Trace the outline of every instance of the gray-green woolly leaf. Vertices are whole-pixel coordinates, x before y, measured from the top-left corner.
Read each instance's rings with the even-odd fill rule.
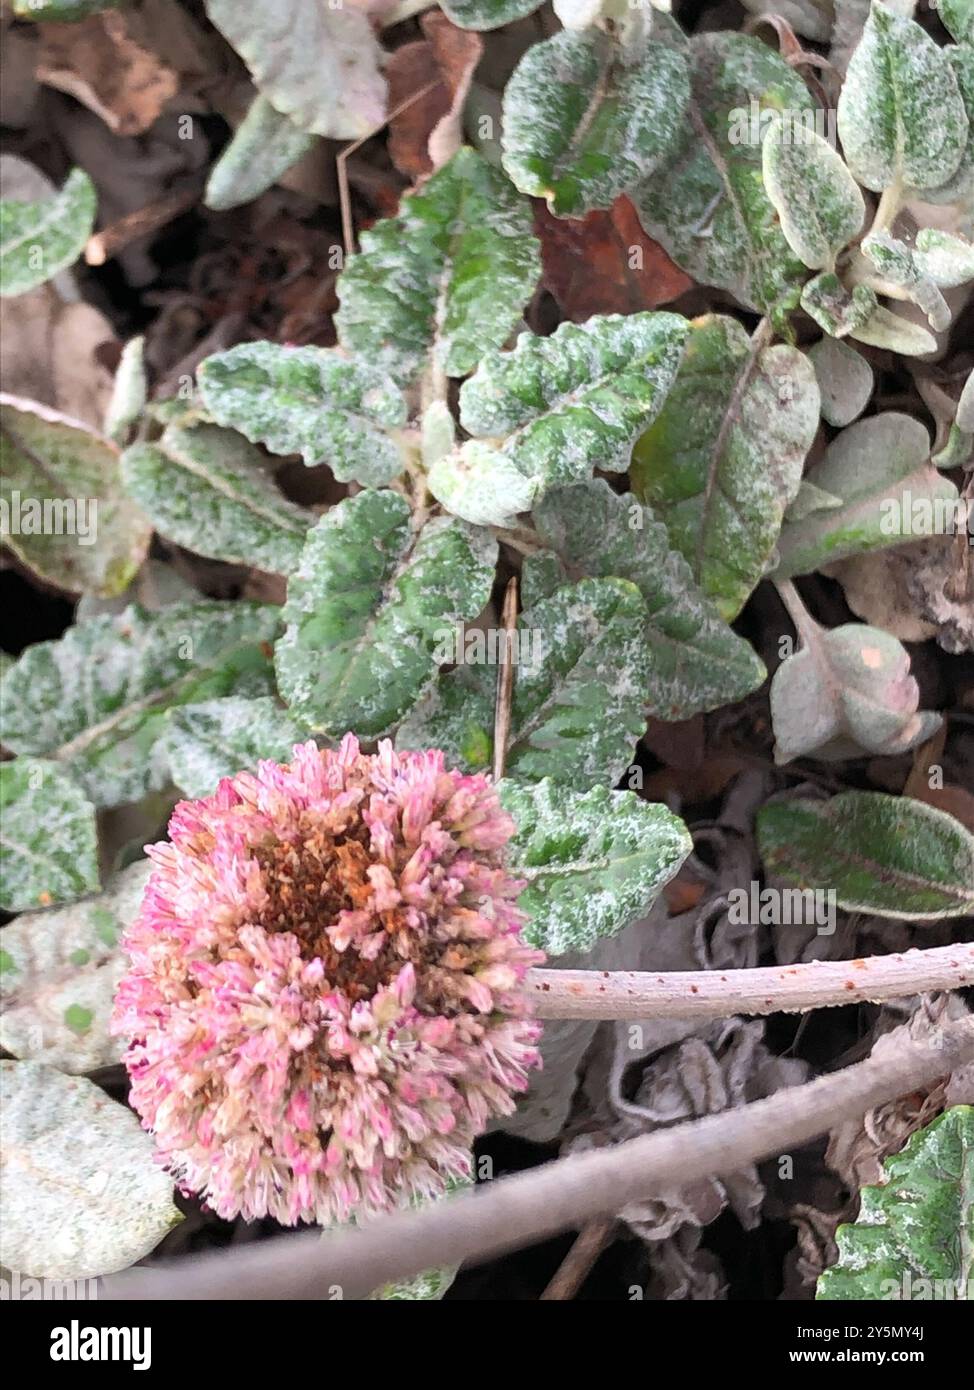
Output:
[[[674,381],[689,331],[686,319],[670,313],[641,312],[626,316],[597,316],[580,325],[565,322],[547,339],[523,333],[512,352],[490,352],[460,391],[461,424],[472,435],[493,441],[489,445],[461,450],[430,476],[430,488],[440,501],[472,520],[471,510],[480,506],[482,487],[492,509],[508,506],[507,515],[537,501],[549,487],[588,478],[594,468],[623,473],[629,465],[633,443],[656,417]],[[494,459],[494,442],[501,443],[506,465]]]
[[[960,1104],[947,1110],[930,1124],[912,1134],[902,1151],[884,1162],[884,1184],[862,1188],[859,1214],[854,1224],[840,1224],[836,1233],[838,1261],[818,1277],[817,1300],[879,1300],[914,1301],[934,1298],[967,1301],[974,1297],[970,1253],[974,1232],[974,1107]]]
[[[557,552],[570,575],[617,576],[638,585],[648,611],[642,629],[650,673],[643,703],[648,712],[664,720],[682,719],[741,699],[762,684],[767,672],[752,648],[723,621],[715,605],[701,593],[683,556],[671,547],[665,526],[631,494],[617,495],[602,478],[551,491],[534,512],[534,524],[542,539]]]
[[[969,240],[932,228],[923,228],[916,235],[916,248],[912,256],[919,271],[940,288],[951,288],[959,286],[974,278],[974,244]]]
[[[808,350],[808,355],[814,367],[821,395],[821,412],[824,419],[834,427],[845,427],[860,415],[870,400],[874,387],[874,375],[872,367],[862,354],[839,340],[826,336]],[[800,519],[790,512],[790,519]]]
[[[170,709],[162,742],[173,782],[184,794],[192,798],[204,797],[213,792],[221,778],[233,776],[241,770],[254,770],[260,760],[269,759],[283,764],[290,761],[294,745],[308,737],[272,697],[245,698],[232,696],[196,704],[185,705]]]
[[[839,908],[910,920],[960,916],[974,912],[974,836],[950,814],[909,797],[851,790],[824,801],[797,799],[767,803],[757,814],[757,842],[766,871],[786,883],[805,888],[834,889]]]
[[[868,345],[884,348],[904,356],[920,356],[937,350],[937,340],[927,329],[879,305],[865,322],[849,330],[849,336]]]
[[[800,300],[801,306],[826,333],[836,338],[848,336],[870,321],[878,310],[878,300],[874,291],[866,284],[856,284],[850,291],[834,272],[825,272],[809,280],[802,289]]]
[[[172,1180],[154,1160],[154,1143],[130,1108],[112,1099],[86,1077],[71,1077],[35,1061],[0,1062],[4,1094],[3,1159],[5,1216],[0,1236],[0,1259],[6,1267],[30,1272],[33,1277],[57,1279],[91,1279],[129,1267],[149,1253],[182,1218],[172,1199]]]
[[[763,141],[763,180],[769,197],[779,214],[784,235],[795,254],[811,269],[819,270],[833,267],[837,253],[859,233],[865,216],[865,205],[861,192],[841,158],[823,138],[811,130],[794,131],[779,118],[773,121]]]
[[[837,106],[838,132],[848,165],[861,185],[878,192],[900,181],[920,190],[941,186],[957,172],[968,138],[968,118],[954,71],[946,55],[913,19],[896,14],[879,0],[874,0],[861,40],[850,61]]]
[[[539,481],[525,476],[514,458],[479,440],[466,440],[460,448],[435,460],[427,480],[431,493],[450,512],[474,525],[510,525],[518,513],[529,510],[539,490]]]
[[[896,293],[896,297],[909,299],[922,309],[935,332],[942,332],[950,325],[951,313],[946,301],[935,283],[923,273],[914,253],[906,244],[884,232],[867,235],[861,244],[862,254],[876,269],[880,278],[871,283],[879,293]]]
[[[950,426],[947,440],[943,448],[931,458],[931,462],[938,468],[946,470],[969,465],[974,458],[974,431],[962,431],[955,423]]]
[[[778,319],[796,302],[806,271],[789,247],[763,185],[760,123],[750,118],[756,109],[788,110],[796,116],[815,110],[805,84],[780,56],[756,38],[734,33],[709,33],[696,35],[685,50],[691,65],[691,100],[678,143],[664,164],[630,194],[647,234],[661,243],[674,260],[698,282],[728,290],[743,304]]]
[[[967,377],[959,399],[955,418],[955,422],[958,428],[968,433],[974,433],[974,370]]]
[[[656,422],[636,445],[631,473],[634,492],[665,522],[671,545],[687,559],[695,581],[727,621],[736,616],[769,565],[785,511],[800,487],[803,463],[819,425],[820,395],[812,364],[798,349],[783,345],[768,346],[755,353],[745,329],[735,320],[719,315],[695,321],[677,380]]]
[[[265,96],[258,93],[232,139],[210,171],[204,197],[205,205],[215,210],[226,210],[251,201],[263,193],[312,148],[316,139],[275,108]]]
[[[974,44],[974,0],[935,0],[936,8],[943,24],[958,43]]]
[[[120,1061],[124,1045],[108,1032],[115,990],[129,962],[119,943],[122,931],[129,926],[138,912],[151,864],[143,858],[122,871],[101,894],[60,910],[25,913],[1,930],[2,966],[0,973],[0,1045],[15,1057],[32,1059],[71,1074],[83,1074]]]
[[[0,909],[17,912],[72,901],[99,888],[95,809],[71,775],[57,764],[26,757],[0,764]],[[4,676],[4,684],[13,677],[16,667]]]
[[[803,479],[795,498],[785,513],[786,522],[800,521],[819,511],[836,509],[842,505],[842,499]]]
[[[514,818],[517,830],[508,850],[510,874],[527,882],[518,904],[530,917],[523,933],[526,940],[552,956],[590,949],[599,939],[613,935],[647,912],[666,883],[676,874],[692,848],[692,840],[683,822],[662,805],[642,800],[632,792],[596,787],[584,793],[547,780],[529,786],[505,778],[498,787],[503,806]]]
[[[234,694],[269,694],[270,676],[267,646],[279,629],[279,607],[239,601],[175,604],[153,614],[134,604],[119,615],[105,615],[71,627],[61,639],[29,646],[0,683],[0,739],[15,753],[46,755],[67,764],[98,807],[132,802],[166,784],[169,766],[159,745],[169,707]]]
[[[312,514],[289,502],[276,487],[259,450],[238,433],[205,423],[193,428],[168,425],[158,444],[135,444],[123,453],[121,468],[125,488],[151,520],[161,535],[198,554],[285,575],[297,567]]]
[[[910,655],[898,640],[880,629],[852,622],[828,631],[810,625],[800,650],[784,660],[771,679],[770,696],[772,724],[776,738],[775,759],[780,765],[808,755],[824,761],[839,761],[864,755],[893,756],[911,749],[931,736],[942,723],[938,713],[918,710],[920,688],[910,673]]]
[[[916,419],[897,412],[886,412],[853,423],[832,441],[822,459],[809,472],[807,481],[841,499],[841,507],[818,512],[801,520],[785,522],[778,543],[779,562],[775,573],[778,579],[806,573],[838,560],[938,533],[938,521],[954,513],[957,489],[929,463],[930,443],[926,428]]]
[[[453,416],[447,403],[441,400],[433,400],[423,413],[421,424],[421,454],[423,466],[427,472],[452,452],[456,443],[456,429]]]
[[[534,291],[540,272],[540,253],[533,233],[530,208],[505,177],[473,149],[463,148],[422,186],[421,190],[404,198],[398,216],[380,220],[361,236],[361,252],[350,257],[337,285],[340,304],[335,320],[340,342],[406,383],[431,370],[461,377],[472,371],[486,349],[501,346],[511,334]]]
[[[147,400],[147,384],[144,361],[144,336],[137,336],[128,340],[123,348],[114,379],[112,394],[105,416],[104,429],[107,436],[118,443],[124,442],[130,428],[141,416]]]
[[[435,674],[438,633],[457,622],[474,618],[488,601],[498,546],[488,533],[446,516],[429,521],[416,536],[410,526],[410,509],[402,497],[392,491],[365,491],[334,506],[309,533],[300,566],[290,578],[284,616],[287,630],[276,646],[275,660],[280,690],[295,717],[311,729],[337,736],[351,729],[368,739],[387,732],[413,707]]]
[[[62,22],[75,22],[100,11],[121,7],[128,0],[12,0],[12,9],[14,17],[35,22],[49,21]]]
[[[528,780],[550,777],[582,787],[617,781],[630,762],[636,742],[645,728],[644,706],[648,689],[649,666],[643,633],[646,608],[635,584],[611,577],[565,585],[521,615],[511,656],[516,666],[506,768],[511,775]],[[447,629],[437,653],[439,659],[459,661],[456,669],[443,676],[398,730],[398,747],[442,747],[449,761],[475,771],[490,765],[497,666],[504,634],[468,631],[461,642]]]
[[[206,410],[217,423],[237,430],[253,443],[261,443],[277,455],[300,454],[307,465],[328,464],[338,481],[374,486],[391,481],[404,468],[405,458],[388,430],[405,424],[407,417],[406,401],[392,379],[369,361],[349,359],[332,350],[311,346],[289,347],[265,341],[243,344],[206,358],[197,372],[198,386]]]
[[[527,17],[540,7],[542,0],[443,0],[441,7],[449,19],[460,28],[481,31],[489,31]]]
[[[941,205],[953,204],[968,210],[974,205],[974,43],[964,42],[944,50],[954,73],[967,113],[969,129],[967,143],[956,172],[947,183],[936,189],[924,189],[922,196],[923,201]]]
[[[508,82],[504,94],[502,137],[505,170],[521,192],[545,198],[556,216],[580,216],[594,208],[609,208],[618,196],[649,177],[675,145],[683,127],[690,91],[687,61],[679,51],[654,42],[639,45],[635,52],[619,47],[601,28],[578,32],[566,30],[527,50]]]
[[[425,1271],[406,1279],[382,1285],[368,1296],[371,1301],[440,1301],[455,1280],[459,1265]],[[473,1185],[472,1179],[453,1179],[448,1182],[446,1191],[434,1201],[447,1200],[459,1193],[470,1189]],[[409,1204],[416,1208],[421,1208],[431,1203],[420,1200]],[[475,1162],[471,1154],[471,1171]]]
[[[34,202],[0,199],[0,295],[11,296],[22,294],[51,279],[61,270],[73,263],[81,253],[93,229],[96,207],[96,192],[92,180],[83,170],[75,168],[71,172],[61,190],[50,199]]]
[[[526,611],[541,599],[549,597],[557,589],[567,582],[569,577],[566,569],[559,557],[551,551],[541,551],[524,556],[522,564],[520,590],[520,599]]]
[[[122,490],[117,446],[82,423],[32,401],[0,393],[0,499],[0,537],[35,574],[64,590],[109,597],[126,589],[144,559],[151,537],[151,525]]]
[[[341,140],[355,140],[379,128],[386,116],[387,85],[380,71],[382,52],[366,12],[352,6],[334,6],[324,0],[207,0],[207,15],[246,63],[259,90],[277,110],[306,132]]]

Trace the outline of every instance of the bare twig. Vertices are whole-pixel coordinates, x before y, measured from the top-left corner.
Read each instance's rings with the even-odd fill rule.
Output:
[[[197,178],[190,185],[169,193],[122,217],[91,236],[85,246],[84,259],[89,266],[101,266],[133,242],[154,233],[186,211],[197,202],[203,185]]]
[[[406,1278],[420,1271],[486,1259],[614,1212],[675,1182],[685,1184],[740,1170],[743,1166],[794,1149],[873,1107],[934,1082],[974,1059],[974,1018],[966,1017],[928,1039],[904,1042],[900,1048],[758,1101],[655,1132],[613,1147],[579,1153],[420,1209],[388,1215],[363,1228],[331,1233],[326,1241],[317,1233],[266,1240],[244,1249],[179,1262],[177,1266],[135,1268],[105,1280],[105,1295],[118,1299],[326,1299],[337,1285],[345,1298],[361,1298],[387,1281]]]
[[[598,1217],[586,1223],[557,1271],[541,1295],[541,1301],[566,1301],[574,1298],[600,1254],[607,1248],[616,1222],[612,1217]]]
[[[501,657],[498,671],[493,738],[493,779],[498,782],[504,775],[507,747],[510,731],[514,673],[512,650],[515,637],[518,595],[518,581],[516,575],[507,582],[502,611],[502,621],[504,640],[501,646]]]
[[[952,990],[974,983],[974,944],[967,943],[850,960],[815,960],[807,963],[726,971],[612,972],[560,969],[530,971],[526,978],[537,1015],[543,1018],[578,1019],[723,1018],[735,1015],[763,1015],[779,1012],[805,1012],[817,1008],[887,1000],[935,990]]]

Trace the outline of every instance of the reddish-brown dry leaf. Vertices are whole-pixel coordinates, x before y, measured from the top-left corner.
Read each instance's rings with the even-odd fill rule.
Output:
[[[144,133],[157,119],[169,101],[179,90],[179,77],[170,65],[139,44],[131,35],[123,12],[107,11],[74,23],[49,23],[39,25],[41,39],[37,70],[38,81],[66,92],[98,115],[114,133],[127,136]]]
[[[477,33],[459,29],[438,9],[422,16],[421,23],[425,38],[397,49],[391,56],[386,71],[389,87],[389,108],[393,110],[438,77],[437,85],[390,120],[389,150],[392,160],[401,172],[413,179],[424,177],[443,165],[460,146],[462,109],[476,67],[483,51],[483,42]]]
[[[622,313],[654,309],[675,299],[694,285],[694,281],[672,261],[663,248],[645,234],[630,201],[622,195],[608,212],[594,211],[581,220],[555,218],[541,202],[535,204],[535,228],[541,240],[544,283],[567,317],[579,323],[595,314]]]

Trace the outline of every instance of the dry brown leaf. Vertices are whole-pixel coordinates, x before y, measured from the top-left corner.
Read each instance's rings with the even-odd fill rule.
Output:
[[[670,302],[695,285],[693,280],[673,262],[661,246],[646,235],[628,198],[622,195],[608,212],[594,211],[581,220],[555,218],[540,201],[535,206],[535,228],[541,240],[544,283],[569,319],[581,323],[594,314],[628,313],[651,309]]]
[[[42,403],[101,431],[114,376],[107,363],[117,356],[117,341],[109,321],[93,306],[83,302],[65,302],[51,281],[13,299],[0,299],[0,338],[3,344],[3,378],[7,392]]]
[[[399,171],[415,180],[426,176],[446,163],[462,142],[462,111],[473,75],[483,51],[483,42],[477,33],[463,30],[452,24],[442,12],[435,10],[420,19],[425,39],[399,47],[391,56],[386,71],[389,87],[389,109],[393,110],[438,77],[435,86],[389,121],[389,153]]]
[[[38,81],[71,95],[103,119],[112,132],[122,135],[141,135],[153,125],[169,101],[179,90],[179,78],[172,67],[133,38],[125,12],[107,11],[74,23],[49,23],[40,25],[41,41],[37,67]]]

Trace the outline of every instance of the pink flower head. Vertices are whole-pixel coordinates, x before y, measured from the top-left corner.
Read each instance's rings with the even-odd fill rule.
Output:
[[[147,848],[154,863],[140,913],[123,940],[132,962],[117,992],[112,1030],[126,1037],[132,1101],[170,1170],[187,1191],[199,1192],[218,1215],[328,1224],[442,1193],[450,1180],[468,1175],[471,1143],[492,1115],[509,1114],[540,1054],[521,978],[543,956],[520,941],[519,884],[506,873],[502,854],[514,828],[487,779],[448,770],[439,751],[396,753],[387,741],[371,756],[348,734],[337,751],[320,751],[312,741],[295,747],[289,766],[268,761],[221,783],[213,796],[177,805],[169,826],[170,841]]]

